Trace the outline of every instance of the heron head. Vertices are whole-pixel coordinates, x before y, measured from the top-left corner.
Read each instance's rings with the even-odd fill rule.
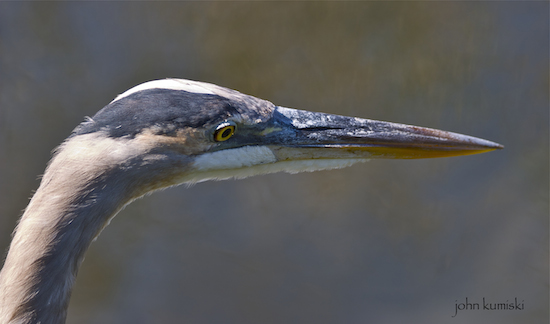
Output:
[[[92,134],[101,134],[102,138],[117,142],[125,147],[123,158],[138,157],[134,162],[143,167],[163,170],[164,180],[169,185],[185,182],[198,182],[210,179],[242,178],[253,175],[284,171],[293,173],[345,167],[354,163],[374,158],[408,159],[442,157],[480,153],[502,148],[499,144],[469,136],[422,127],[280,107],[266,101],[229,89],[206,83],[177,79],[167,79],[144,83],[131,89],[120,95],[88,121],[75,128],[72,138]]]

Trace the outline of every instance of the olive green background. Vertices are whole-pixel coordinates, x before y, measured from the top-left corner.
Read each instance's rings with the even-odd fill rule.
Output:
[[[15,223],[36,187],[52,151],[85,116],[91,116],[121,92],[144,81],[168,77],[186,78],[219,84],[288,107],[385,120],[443,129],[489,139],[505,145],[505,150],[473,156],[418,161],[376,160],[347,169],[294,175],[277,174],[236,181],[209,182],[169,189],[135,202],[119,214],[89,250],[78,277],[69,310],[69,323],[548,323],[549,71],[549,2],[412,2],[146,2],[49,2],[0,2],[0,250],[6,251]],[[523,300],[524,310],[468,310],[454,316],[456,303],[470,302]]]

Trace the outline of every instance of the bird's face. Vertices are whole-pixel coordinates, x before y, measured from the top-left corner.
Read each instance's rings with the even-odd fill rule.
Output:
[[[100,131],[110,137],[149,143],[147,153],[151,156],[170,156],[169,160],[182,162],[169,164],[181,170],[176,177],[175,182],[196,182],[212,179],[240,178],[253,175],[284,171],[291,173],[345,167],[357,162],[373,158],[402,158],[407,159],[441,157],[481,153],[501,148],[499,144],[468,136],[432,129],[386,122],[278,107],[267,101],[214,85],[198,82],[172,79],[148,82],[131,89],[119,96],[89,121],[84,123],[75,130],[74,136]]]

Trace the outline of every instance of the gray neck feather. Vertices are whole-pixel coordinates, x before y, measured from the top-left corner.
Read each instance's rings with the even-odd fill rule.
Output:
[[[72,287],[81,262],[89,245],[117,212],[133,199],[143,195],[149,188],[140,193],[131,188],[143,188],[147,182],[137,178],[132,163],[143,163],[138,152],[118,154],[113,159],[105,150],[113,151],[113,143],[95,144],[75,153],[75,148],[82,148],[82,138],[69,140],[62,146],[47,168],[39,188],[26,209],[17,227],[3,268],[0,274],[0,323],[30,323],[53,324],[64,323]],[[98,138],[89,137],[86,141],[93,140],[97,143]],[[71,147],[71,142],[79,142],[75,147]]]

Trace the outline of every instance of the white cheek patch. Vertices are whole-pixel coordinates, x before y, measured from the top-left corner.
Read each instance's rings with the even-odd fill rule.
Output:
[[[210,180],[220,180],[234,178],[244,178],[257,175],[281,172],[293,173],[306,172],[343,168],[358,162],[364,162],[368,159],[319,159],[278,161],[274,154],[268,147],[262,146],[250,146],[240,148],[208,153],[200,156],[194,161],[193,166],[194,170],[179,180],[179,182],[195,183]]]
[[[270,149],[264,146],[246,146],[240,148],[224,150],[216,152],[203,154],[195,159],[193,166],[198,171],[203,171],[235,169],[261,164],[272,163],[277,161],[276,157]]]

